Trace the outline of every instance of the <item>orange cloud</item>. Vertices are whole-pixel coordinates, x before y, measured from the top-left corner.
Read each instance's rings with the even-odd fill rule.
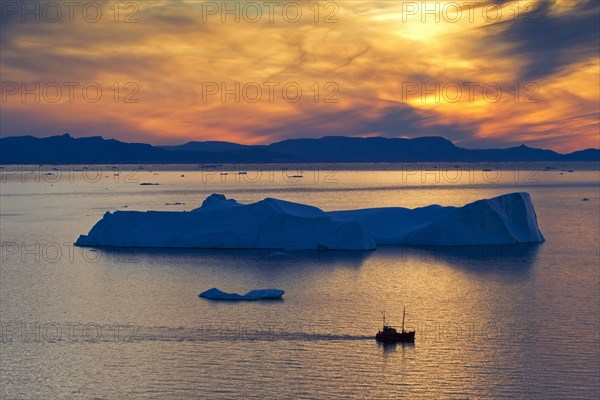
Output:
[[[121,9],[117,22],[109,4],[104,4],[103,18],[93,24],[83,18],[55,23],[22,23],[17,15],[2,23],[3,70],[2,135],[28,134],[49,135],[70,130],[73,134],[96,134],[128,140],[145,140],[156,143],[176,143],[188,140],[227,140],[248,143],[264,143],[292,136],[321,136],[329,134],[407,136],[439,134],[464,145],[515,144],[525,142],[564,151],[597,146],[599,58],[584,47],[564,48],[562,64],[533,80],[528,77],[532,62],[510,36],[512,30],[539,7],[539,17],[565,22],[565,32],[570,33],[569,17],[579,18],[593,12],[582,3],[556,1],[547,9],[541,1],[511,1],[491,9],[487,3],[474,7],[462,3],[461,15],[452,5],[458,2],[435,2],[439,8],[432,14],[413,6],[422,2],[363,1],[319,3],[318,13],[313,2],[283,2],[272,10],[263,2],[229,2],[233,14],[218,9],[222,2],[152,2],[136,3],[136,9]],[[78,82],[74,99],[65,94],[53,103],[53,82],[65,89],[69,82]],[[90,83],[102,87],[102,99],[92,103],[81,90]],[[467,89],[474,84],[491,89],[487,98],[480,91],[470,96]],[[31,93],[23,97],[22,84],[29,90],[40,84],[39,103]],[[489,101],[495,87],[500,87],[505,95],[497,101]],[[526,101],[534,86],[536,103]],[[131,14],[139,22],[125,23],[123,19]],[[254,13],[251,4],[262,5],[259,14]],[[456,87],[464,91],[457,99]],[[9,83],[18,83],[17,93]]]

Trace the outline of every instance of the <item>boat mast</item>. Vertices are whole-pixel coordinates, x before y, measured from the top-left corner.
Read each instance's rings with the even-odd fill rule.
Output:
[[[402,331],[404,334],[405,330],[404,328],[405,320],[405,308],[404,306],[403,313],[402,327]]]
[[[383,319],[383,326],[385,329],[385,313],[382,313]]]

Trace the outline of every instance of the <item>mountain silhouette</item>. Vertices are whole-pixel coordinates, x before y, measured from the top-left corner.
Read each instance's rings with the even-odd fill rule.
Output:
[[[193,142],[175,146],[156,146],[140,143],[129,143],[98,137],[75,138],[68,134],[43,138],[24,136],[0,138],[0,164],[143,164],[237,163],[332,162],[344,163],[363,162],[504,162],[547,161],[600,161],[600,149],[589,149],[563,154],[554,151],[529,147],[524,145],[502,149],[464,149],[441,137],[425,137],[410,139],[374,137],[366,138],[333,136],[316,139],[290,139],[266,145],[244,145],[219,141]]]

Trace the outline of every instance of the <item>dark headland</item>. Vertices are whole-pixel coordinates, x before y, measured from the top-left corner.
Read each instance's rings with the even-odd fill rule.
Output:
[[[266,145],[247,145],[215,141],[193,142],[175,146],[156,146],[140,143],[130,143],[99,137],[75,138],[68,134],[41,138],[30,136],[19,136],[0,138],[0,164],[173,164],[214,163],[313,163],[317,162],[356,163],[385,162],[529,162],[542,161],[547,162],[600,161],[600,149],[589,149],[563,154],[554,151],[529,147],[525,145],[501,149],[467,149],[456,146],[450,141],[441,137],[425,137],[410,139],[374,137],[365,138],[333,136],[316,139],[290,139]]]

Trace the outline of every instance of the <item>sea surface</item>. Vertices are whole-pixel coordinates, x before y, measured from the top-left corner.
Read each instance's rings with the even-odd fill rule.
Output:
[[[0,399],[148,399],[196,398],[209,399],[395,399],[399,398],[548,399],[597,399],[600,395],[600,174],[597,164],[427,164],[192,166],[6,166],[0,169],[0,227],[1,245],[0,294]],[[462,205],[475,200],[518,191],[530,192],[546,242],[539,245],[467,247],[383,247],[371,252],[288,252],[284,256],[265,251],[94,249],[73,247],[73,242],[109,210],[192,210],[212,193],[221,193],[245,203],[271,197],[310,204],[328,210],[391,206]],[[259,288],[285,289],[283,301],[234,303],[198,299],[198,293],[213,287],[240,293]],[[399,326],[406,308],[406,327],[417,331],[415,345],[380,346],[373,338],[385,315],[388,323]]]

